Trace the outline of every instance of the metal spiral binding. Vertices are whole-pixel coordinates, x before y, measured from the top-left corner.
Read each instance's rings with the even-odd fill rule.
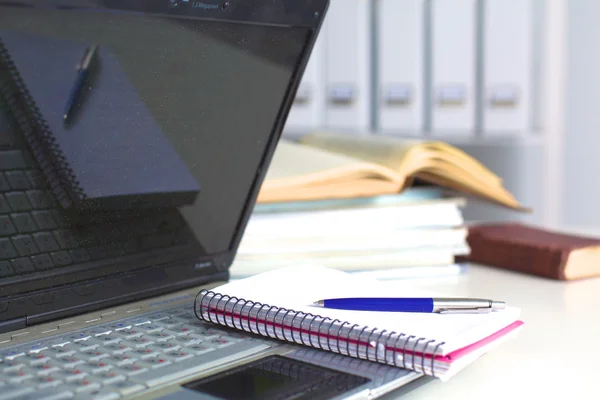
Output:
[[[299,344],[335,353],[382,363],[423,373],[435,377],[435,358],[444,342],[393,331],[388,331],[312,314],[222,294],[207,290],[202,290],[197,294],[194,307],[195,314],[198,319],[209,323],[218,324],[271,338]],[[426,351],[433,347],[432,354]],[[355,346],[353,337],[357,333]],[[305,329],[309,333],[302,333]],[[427,363],[429,357],[431,363]]]
[[[0,83],[0,93],[15,116],[28,142],[34,156],[44,171],[49,184],[62,206],[68,208],[73,207],[73,200],[68,193],[74,194],[82,202],[86,197],[64,154],[57,143],[39,108],[28,89],[19,71],[2,40],[0,38],[0,64],[10,75],[11,82]],[[66,185],[68,190],[64,190]]]

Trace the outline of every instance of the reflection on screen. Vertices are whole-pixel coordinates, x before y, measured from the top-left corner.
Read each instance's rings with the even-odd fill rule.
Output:
[[[143,266],[161,261],[161,257],[202,257],[228,250],[292,74],[305,45],[307,32],[303,29],[96,12],[43,10],[2,7],[0,14],[0,94],[0,278],[95,263],[111,262],[120,257],[134,257],[131,266]]]

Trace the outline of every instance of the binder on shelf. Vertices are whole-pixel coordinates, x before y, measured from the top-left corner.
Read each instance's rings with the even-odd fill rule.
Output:
[[[378,91],[377,96],[378,129],[384,133],[408,135],[420,135],[424,127],[424,84],[425,14],[425,0],[380,0],[377,7],[378,71],[377,87]]]
[[[523,132],[529,128],[529,121],[531,104],[530,84],[533,25],[532,24],[532,4],[530,0],[485,0],[483,10],[484,15],[483,22],[483,88],[482,107],[483,111],[482,128],[484,135],[502,134]]]
[[[370,1],[362,0],[332,0],[329,8],[325,30],[326,97],[326,108],[325,124],[327,128],[359,132],[371,129],[371,68],[372,58],[371,43],[371,13],[372,5]]]
[[[431,105],[431,128],[434,135],[471,135],[475,127],[475,119],[476,37],[476,20],[477,0],[432,0],[431,5]]]
[[[325,84],[324,43],[325,27],[324,25],[315,44],[301,81],[293,104],[287,119],[285,131],[290,132],[306,133],[323,127],[325,120]]]

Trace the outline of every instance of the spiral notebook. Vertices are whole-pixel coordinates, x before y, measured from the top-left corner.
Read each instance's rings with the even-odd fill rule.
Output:
[[[304,265],[287,267],[231,282],[210,291],[204,290],[198,293],[195,304],[196,315],[201,320],[256,334],[350,356],[417,371],[445,381],[518,331],[523,324],[519,319],[520,309],[509,306],[505,310],[488,314],[442,314],[373,312],[324,309],[312,306],[313,301],[329,297],[372,296],[432,296],[432,293],[423,294],[404,286],[357,277],[342,271],[321,267]]]
[[[66,105],[77,78],[77,67],[90,43],[10,32],[0,32],[0,66],[9,76],[3,75],[0,84],[0,92],[11,107],[34,154],[61,205],[65,208],[124,208],[146,206],[181,206],[195,203],[201,187],[169,141],[116,57],[108,48],[99,47],[96,67],[81,97],[80,106],[72,122],[66,125],[63,116]]]

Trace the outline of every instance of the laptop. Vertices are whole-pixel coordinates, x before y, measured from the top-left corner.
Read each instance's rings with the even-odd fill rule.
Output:
[[[193,314],[194,297],[201,289],[214,287],[229,280],[229,270],[327,10],[328,0],[48,0],[0,0],[0,399],[107,399],[130,398],[207,399],[375,398],[422,377],[418,373],[203,324]]]

